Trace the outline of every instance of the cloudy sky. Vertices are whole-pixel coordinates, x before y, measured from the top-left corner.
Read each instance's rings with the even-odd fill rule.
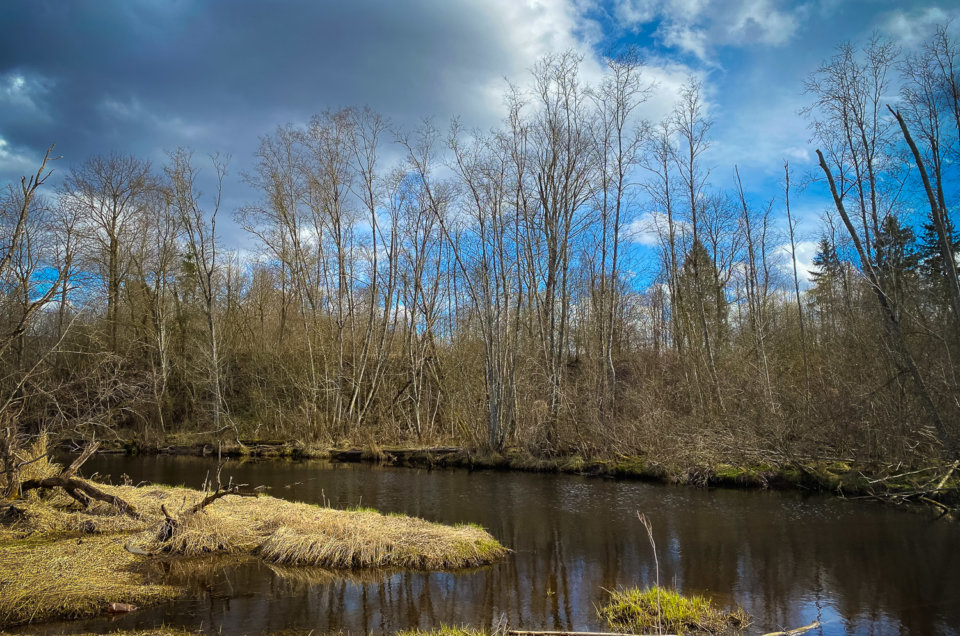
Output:
[[[467,126],[490,127],[502,117],[505,80],[523,84],[534,61],[546,53],[574,48],[583,55],[586,78],[598,73],[600,56],[628,44],[639,45],[646,59],[648,76],[658,86],[644,113],[655,120],[671,108],[678,88],[691,73],[704,80],[712,120],[711,179],[719,188],[730,185],[733,165],[738,163],[752,197],[774,197],[785,158],[800,172],[812,168],[806,123],[796,112],[806,102],[801,83],[843,40],[861,41],[875,31],[911,48],[936,25],[960,14],[956,1],[941,0],[354,0],[347,2],[312,0],[70,0],[4,0],[0,8],[0,185],[31,171],[50,142],[57,144],[59,174],[94,154],[117,151],[164,163],[165,151],[184,145],[201,154],[216,152],[232,154],[228,199],[233,206],[252,196],[240,180],[260,137],[281,124],[303,122],[316,112],[348,105],[370,105],[399,126],[412,127],[428,115],[441,122],[458,115]],[[795,201],[810,230],[825,202],[821,194],[811,192]]]

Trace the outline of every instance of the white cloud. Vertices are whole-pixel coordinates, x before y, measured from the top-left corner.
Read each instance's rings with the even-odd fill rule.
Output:
[[[624,27],[636,30],[642,26],[660,21],[656,34],[667,45],[693,55],[702,61],[709,62],[715,48],[719,46],[745,46],[759,44],[770,46],[781,46],[791,41],[810,11],[805,3],[794,6],[784,0],[618,0],[614,7],[614,15]]]
[[[670,23],[660,28],[659,32],[668,46],[672,46],[691,54],[703,61],[708,61],[708,52],[710,48],[707,31],[692,25],[684,23]]]
[[[659,247],[665,244],[669,231],[668,215],[662,211],[647,211],[630,222],[626,229],[625,234],[631,242],[648,247]],[[676,239],[679,243],[682,235],[690,225],[674,217],[674,230]]]
[[[40,163],[34,165],[29,156],[23,151],[12,146],[7,140],[0,136],[0,174],[6,173],[15,174],[25,174],[28,172],[35,172]]]
[[[26,74],[19,71],[12,71],[0,76],[0,108],[32,120],[40,119],[47,120],[45,99],[52,86],[52,82],[42,76]]]
[[[949,12],[939,7],[927,7],[911,10],[897,9],[888,14],[881,22],[881,28],[882,32],[893,38],[902,46],[906,48],[914,48],[922,44],[929,39],[937,25],[941,25],[960,15],[960,11],[955,9]]]
[[[659,4],[658,0],[618,0],[614,6],[614,16],[622,23],[628,25],[640,25],[648,23],[655,19],[659,10]]]
[[[812,284],[812,278],[810,271],[814,269],[813,260],[817,252],[818,241],[798,241],[795,245],[797,273],[801,288],[809,288]],[[774,253],[779,257],[779,269],[783,272],[792,280],[793,272],[793,262],[791,256],[791,247],[789,243],[776,247]]]

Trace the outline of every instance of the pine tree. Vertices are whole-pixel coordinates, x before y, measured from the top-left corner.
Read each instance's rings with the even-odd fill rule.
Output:
[[[845,268],[844,264],[839,257],[833,242],[825,236],[821,236],[818,244],[818,248],[812,262],[815,269],[809,270],[813,283],[813,287],[810,292],[813,306],[817,309],[820,316],[821,323],[835,325],[834,318],[838,298],[843,296],[846,287]]]
[[[919,272],[925,283],[926,288],[930,291],[934,303],[946,307],[949,303],[949,293],[946,284],[947,270],[942,251],[939,237],[932,219],[923,225],[923,231],[918,246],[916,255],[919,263]],[[950,218],[946,216],[944,222],[954,258],[960,250],[960,240],[957,236]]]
[[[677,284],[680,289],[680,296],[683,300],[685,313],[690,319],[695,331],[701,331],[699,322],[695,319],[702,305],[710,340],[719,343],[726,339],[727,321],[727,304],[724,287],[721,282],[719,273],[709,253],[703,244],[698,240],[693,243],[682,265]]]
[[[890,214],[883,221],[875,240],[875,250],[878,274],[884,288],[898,315],[902,304],[908,296],[908,289],[916,277],[919,261],[915,246],[915,235],[912,229],[901,224],[896,216]]]

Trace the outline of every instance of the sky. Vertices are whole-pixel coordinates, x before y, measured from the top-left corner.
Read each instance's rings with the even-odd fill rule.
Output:
[[[639,47],[655,89],[642,114],[654,122],[671,110],[679,89],[691,74],[703,81],[712,128],[708,164],[715,187],[733,186],[733,166],[738,165],[751,201],[779,197],[784,160],[789,160],[798,178],[814,169],[810,132],[798,111],[811,99],[803,93],[803,81],[845,41],[862,42],[875,32],[909,49],[920,44],[936,25],[960,16],[959,3],[936,0],[358,0],[348,2],[223,0],[5,0],[0,6],[0,186],[34,172],[46,148],[54,142],[59,157],[51,183],[92,155],[116,152],[150,160],[159,170],[170,150],[186,145],[199,157],[213,152],[231,156],[224,206],[228,212],[255,198],[240,176],[251,167],[258,139],[286,123],[304,123],[315,113],[346,106],[371,106],[400,128],[414,128],[427,116],[440,123],[458,116],[465,126],[484,129],[497,125],[505,113],[503,97],[508,81],[523,85],[536,61],[546,54],[572,49],[582,55],[585,80],[598,77],[603,57],[628,45]],[[820,213],[829,202],[822,191],[812,187],[792,200],[804,241],[801,260],[810,260]],[[248,240],[236,224],[222,224],[225,242],[240,247]]]

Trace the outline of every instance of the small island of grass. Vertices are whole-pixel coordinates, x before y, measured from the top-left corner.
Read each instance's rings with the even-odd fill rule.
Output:
[[[96,489],[127,504],[126,514],[111,504],[94,500],[83,510],[59,489],[33,490],[3,508],[0,530],[0,627],[49,619],[87,616],[109,611],[111,602],[145,606],[183,594],[183,589],[148,581],[142,570],[150,560],[218,555],[253,555],[269,563],[290,566],[315,566],[334,569],[380,568],[449,569],[472,567],[493,563],[508,552],[487,531],[473,524],[448,526],[401,515],[385,515],[370,509],[342,510],[282,500],[269,496],[238,496],[232,491],[213,498],[211,492],[156,485],[135,487],[97,484]],[[32,472],[56,473],[56,466],[31,466]]]
[[[654,586],[643,589],[633,588],[611,592],[609,602],[599,609],[599,613],[609,626],[631,633],[651,633],[659,629],[676,634],[707,634],[711,635],[738,634],[749,624],[749,616],[739,607],[732,611],[725,611],[703,596],[685,596],[674,590]]]

